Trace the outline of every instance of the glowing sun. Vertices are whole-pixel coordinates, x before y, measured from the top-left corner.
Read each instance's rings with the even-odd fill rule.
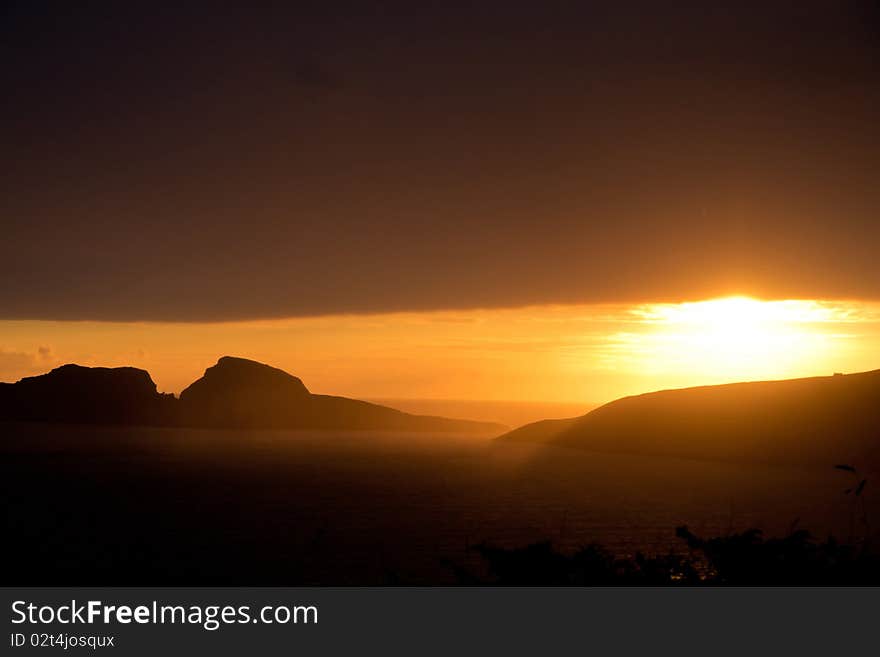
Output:
[[[636,341],[644,364],[648,369],[697,373],[728,379],[788,376],[809,364],[825,360],[836,336],[832,333],[829,325],[840,320],[836,309],[821,302],[802,300],[767,301],[737,296],[704,301],[675,304],[650,304],[634,310],[641,323],[649,325],[649,330],[640,333]]]

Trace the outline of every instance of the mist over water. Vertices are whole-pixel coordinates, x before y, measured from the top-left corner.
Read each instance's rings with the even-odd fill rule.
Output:
[[[550,418],[568,418],[582,415],[600,405],[593,403],[526,401],[479,400],[438,399],[375,399],[374,402],[385,405],[410,413],[421,415],[432,415],[500,423],[511,428]]]
[[[680,523],[709,536],[758,526],[770,534],[784,534],[795,523],[823,538],[829,531],[845,537],[850,513],[843,490],[849,482],[831,467],[787,467],[585,452],[560,448],[494,443],[485,436],[419,434],[153,429],[24,424],[7,426],[16,439],[3,441],[2,492],[7,501],[6,532],[16,537],[12,557],[22,566],[12,577],[95,584],[229,583],[314,584],[456,583],[450,563],[477,571],[484,566],[468,546],[484,541],[509,547],[548,539],[567,550],[598,540],[618,555],[684,549],[673,533]]]

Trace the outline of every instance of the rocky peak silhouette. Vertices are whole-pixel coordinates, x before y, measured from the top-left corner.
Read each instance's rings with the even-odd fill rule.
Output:
[[[41,420],[63,422],[82,422],[102,424],[167,424],[173,420],[175,398],[160,393],[147,371],[131,367],[107,368],[66,364],[41,375],[23,378],[15,384],[8,384],[0,388],[0,412],[3,418],[17,420]]]
[[[158,393],[156,386],[146,371],[133,368],[92,368],[68,364],[41,376],[26,378],[14,384],[0,384],[0,420],[66,422],[77,423],[263,429],[324,429],[347,430],[434,431],[500,433],[507,427],[496,424],[408,414],[391,408],[347,398],[311,394],[300,379],[281,370],[252,360],[225,356],[182,392],[178,401],[173,395]]]

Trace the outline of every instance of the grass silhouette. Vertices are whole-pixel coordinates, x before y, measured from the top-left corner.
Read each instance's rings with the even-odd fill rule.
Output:
[[[880,559],[861,548],[840,543],[832,537],[819,542],[805,530],[796,530],[780,538],[764,538],[760,530],[754,529],[725,536],[701,538],[682,525],[676,529],[676,535],[686,543],[689,553],[650,556],[640,553],[628,558],[615,557],[599,544],[592,543],[569,554],[556,550],[551,542],[545,541],[518,548],[503,548],[481,543],[472,548],[488,563],[489,576],[482,578],[459,568],[456,573],[461,583],[522,586],[685,585],[787,586],[794,585],[880,585]]]
[[[488,565],[489,576],[482,578],[460,568],[454,568],[461,583],[522,586],[683,585],[786,586],[799,585],[880,585],[880,557],[870,550],[870,526],[864,492],[868,482],[853,465],[840,464],[833,467],[853,475],[857,483],[843,492],[854,499],[850,536],[845,544],[830,536],[822,542],[805,530],[796,528],[796,520],[786,536],[765,538],[760,528],[709,538],[697,536],[686,526],[677,527],[674,534],[687,545],[687,553],[649,556],[638,552],[632,557],[616,557],[599,543],[590,543],[572,553],[557,550],[549,540],[515,548],[505,548],[482,543],[472,547]],[[855,531],[855,510],[860,511],[862,535]]]

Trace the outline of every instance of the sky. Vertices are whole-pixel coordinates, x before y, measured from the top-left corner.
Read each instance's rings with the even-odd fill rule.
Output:
[[[429,399],[562,402],[588,407],[624,396],[663,388],[863,371],[880,367],[880,303],[796,301],[772,302],[737,298],[679,304],[590,304],[462,311],[409,312],[209,323],[58,322],[36,321],[6,322],[3,331],[6,350],[0,350],[0,380],[12,381],[70,361],[93,366],[136,366],[148,370],[161,391],[178,393],[223,355],[242,356],[277,366],[300,377],[311,391],[371,399]]]
[[[861,312],[880,299],[878,202],[880,198],[880,10],[874,2],[681,2],[267,3],[117,3],[34,2],[5,2],[0,12],[0,135],[4,178],[0,200],[0,378],[7,380],[61,358],[139,362],[141,350],[155,360],[162,387],[172,390],[222,353],[251,353],[307,371],[322,388],[442,397],[597,399],[638,385],[576,386],[538,351],[518,357],[424,355],[384,348],[395,340],[414,346],[423,335],[406,322],[423,322],[454,343],[458,322],[499,321],[493,340],[505,341],[504,317],[604,316],[611,306],[622,318],[646,304],[689,302],[732,295],[844,303]],[[321,346],[309,352],[252,328],[273,321],[293,327],[292,341],[322,326]],[[587,361],[572,377],[599,376],[598,361]],[[487,384],[456,393],[452,386],[483,377]],[[378,321],[394,327],[375,339],[369,327]],[[868,349],[858,361],[876,366]],[[535,384],[513,383],[532,372]]]

